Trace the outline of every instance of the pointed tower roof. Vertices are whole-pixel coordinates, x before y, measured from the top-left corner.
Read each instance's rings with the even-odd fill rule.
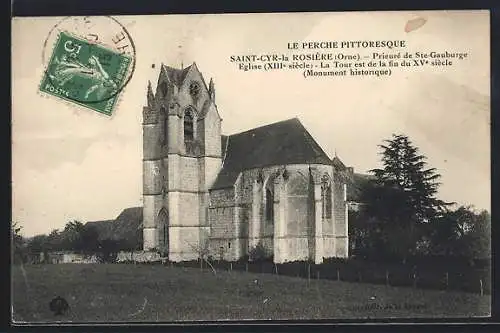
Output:
[[[170,81],[176,85],[179,86],[183,83],[189,71],[193,65],[194,63],[186,68],[180,69],[175,68],[162,64],[162,66]]]

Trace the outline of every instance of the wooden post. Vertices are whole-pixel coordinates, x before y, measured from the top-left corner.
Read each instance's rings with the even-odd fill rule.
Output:
[[[341,269],[337,268],[337,281],[340,281],[340,270]]]
[[[389,278],[389,272],[390,271],[386,270],[386,285],[389,286],[390,285]]]
[[[248,263],[247,261],[245,265],[246,267],[246,272],[248,272]]]
[[[416,288],[416,274],[414,271],[413,276],[413,288]]]
[[[278,267],[276,263],[274,264],[275,270],[275,274],[278,275]]]
[[[449,278],[449,274],[447,271],[445,275],[445,280],[446,290],[448,290]]]
[[[230,266],[230,270],[231,272],[233,268],[232,263],[231,261]]]
[[[483,283],[482,279],[479,280],[480,284],[480,295],[483,296],[484,294]]]
[[[308,283],[310,283],[310,274],[311,272],[310,267],[310,263],[308,263]]]

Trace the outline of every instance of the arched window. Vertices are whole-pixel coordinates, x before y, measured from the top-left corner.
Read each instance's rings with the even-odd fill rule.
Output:
[[[270,189],[266,189],[265,206],[265,214],[266,220],[269,224],[274,222],[274,196],[271,190]]]
[[[160,231],[159,238],[159,243],[160,247],[166,250],[168,249],[168,245],[169,241],[168,236],[168,213],[166,209],[162,208],[159,213],[158,216],[158,223]]]
[[[163,143],[166,145],[168,141],[168,114],[165,108],[165,107],[162,106],[161,109],[161,115],[163,118]]]
[[[325,183],[324,185],[323,183],[322,194],[322,217],[325,219],[331,219],[332,217],[332,192],[331,187],[329,183]]]
[[[160,86],[161,93],[163,98],[167,97],[168,91],[168,83],[165,81],[163,81]]]
[[[194,138],[194,132],[193,117],[191,113],[192,112],[186,111],[184,117],[184,140],[187,141],[192,141]]]

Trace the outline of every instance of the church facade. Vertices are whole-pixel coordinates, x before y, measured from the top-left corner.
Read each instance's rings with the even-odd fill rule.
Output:
[[[347,184],[350,170],[336,157],[331,160],[297,118],[287,120],[227,136],[221,134],[221,117],[216,105],[214,81],[210,80],[208,86],[194,62],[188,68],[176,69],[162,64],[155,92],[149,82],[147,94],[147,104],[143,110],[143,249],[161,251],[172,261],[195,260],[204,255],[227,260],[236,260],[248,254],[256,247],[263,249],[278,263],[300,260],[310,260],[320,264],[325,258],[348,256]]]

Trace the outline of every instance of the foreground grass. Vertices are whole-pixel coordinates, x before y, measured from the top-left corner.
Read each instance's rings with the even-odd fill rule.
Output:
[[[265,319],[338,319],[408,317],[459,317],[486,316],[490,314],[490,297],[467,293],[435,291],[323,280],[311,280],[266,274],[255,274],[243,272],[212,271],[189,268],[170,267],[159,265],[119,265],[60,264],[56,265],[39,265],[15,266],[12,270],[13,291],[12,296],[14,322],[90,322],[128,321],[139,322],[147,321],[218,320]],[[54,316],[49,309],[49,303],[56,295],[66,299],[70,305],[70,312],[62,316]]]

